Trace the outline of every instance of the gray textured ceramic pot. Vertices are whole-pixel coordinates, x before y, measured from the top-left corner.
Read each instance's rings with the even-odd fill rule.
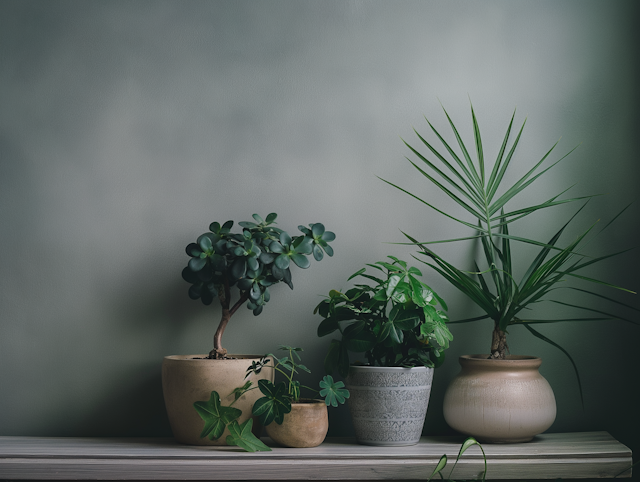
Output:
[[[464,434],[470,435],[482,442],[511,443],[525,442],[548,429],[555,420],[556,406],[554,394],[547,380],[543,378],[538,369],[542,362],[539,357],[510,355],[504,360],[488,360],[489,355],[465,355],[458,358],[462,370],[451,382],[445,393],[443,405],[444,418],[452,428]]]
[[[418,367],[411,368],[389,367],[351,366],[346,381],[346,385],[350,392],[348,403],[358,443],[369,445],[414,445],[420,440],[429,400],[434,368]]]

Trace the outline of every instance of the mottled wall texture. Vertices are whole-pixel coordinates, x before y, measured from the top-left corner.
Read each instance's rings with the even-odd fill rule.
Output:
[[[470,101],[475,108],[488,156],[495,157],[514,109],[517,124],[528,120],[511,174],[513,180],[528,170],[561,137],[550,163],[579,145],[578,149],[528,189],[512,207],[546,199],[573,185],[567,196],[602,194],[587,205],[566,241],[599,219],[596,232],[637,196],[639,137],[638,8],[635,1],[377,0],[159,1],[1,1],[0,6],[0,435],[65,436],[157,436],[170,434],[161,395],[159,366],[164,355],[208,352],[219,310],[189,301],[180,272],[187,260],[184,247],[216,221],[247,220],[255,213],[278,212],[280,227],[296,232],[297,225],[320,221],[337,234],[334,257],[294,273],[295,291],[278,285],[264,313],[257,318],[244,309],[235,316],[224,339],[230,352],[265,353],[283,343],[305,347],[306,360],[319,378],[328,339],[317,339],[313,308],[330,289],[347,287],[346,278],[362,266],[390,254],[409,259],[415,248],[401,245],[402,230],[428,241],[470,233],[445,217],[379,180],[378,176],[410,188],[433,203],[460,215],[453,202],[429,186],[404,158],[412,155],[401,140],[417,141],[413,128],[427,134],[426,116],[453,141],[441,103],[472,144]],[[509,335],[512,353],[542,356],[542,371],[556,391],[559,415],[551,431],[606,430],[640,451],[633,434],[640,426],[637,404],[640,328],[618,320],[545,326],[539,329],[570,352],[580,370],[585,398],[583,410],[572,366],[563,353],[515,327]],[[451,433],[442,417],[443,389],[458,370],[457,355],[488,351],[491,325],[484,322],[451,327],[455,337],[445,366],[438,371],[424,433]],[[594,256],[637,246],[639,207],[635,204],[587,246]],[[638,251],[631,251],[595,267],[589,274],[637,291],[640,287]],[[578,206],[562,206],[531,217],[511,228],[514,234],[547,240]],[[477,309],[435,272],[423,266],[427,282],[448,300],[452,320],[477,315]],[[477,247],[470,242],[446,246],[438,251],[468,267]],[[343,407],[332,412],[332,435],[350,435],[348,411]],[[601,293],[638,308],[638,298],[601,287]],[[548,317],[567,308],[549,303],[536,306],[537,318]],[[617,314],[639,321],[638,311],[612,308]],[[518,247],[517,259],[531,256],[530,248]]]

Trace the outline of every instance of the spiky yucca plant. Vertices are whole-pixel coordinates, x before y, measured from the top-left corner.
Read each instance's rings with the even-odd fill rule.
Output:
[[[485,314],[456,322],[461,323],[491,318],[494,324],[489,356],[494,359],[504,359],[508,350],[506,335],[510,325],[522,325],[535,336],[558,348],[568,356],[577,373],[575,363],[567,351],[535,329],[531,325],[570,321],[575,322],[620,319],[637,324],[637,322],[593,308],[557,300],[550,301],[581,310],[585,310],[596,316],[548,319],[531,318],[531,305],[541,302],[564,281],[577,280],[625,291],[630,291],[600,280],[585,276],[581,272],[584,268],[626,251],[617,252],[598,257],[590,257],[580,252],[595,225],[591,226],[575,239],[562,248],[557,246],[563,232],[592,196],[559,199],[566,191],[538,204],[516,209],[507,208],[509,202],[575,149],[548,166],[543,166],[558,142],[537,163],[512,185],[503,186],[506,172],[511,163],[524,128],[525,122],[509,147],[515,115],[514,111],[493,167],[485,166],[485,155],[477,119],[471,105],[475,153],[474,160],[448,113],[444,111],[462,155],[457,154],[427,119],[427,123],[448,154],[448,159],[414,129],[419,139],[429,153],[423,154],[406,142],[405,143],[422,164],[409,160],[413,167],[470,215],[471,220],[459,219],[397,185],[383,179],[387,183],[408,194],[432,209],[469,229],[469,235],[461,238],[433,241],[419,241],[408,234],[404,233],[428,260],[421,259],[470,298]],[[581,207],[547,242],[515,236],[510,231],[511,224],[538,211],[562,204],[583,201]],[[459,269],[434,252],[429,245],[469,240],[481,242],[483,257],[472,272]],[[513,271],[512,252],[512,241],[537,246],[539,250],[523,275],[519,276]],[[611,298],[568,283],[562,283],[562,287],[579,291],[604,300],[631,308]]]

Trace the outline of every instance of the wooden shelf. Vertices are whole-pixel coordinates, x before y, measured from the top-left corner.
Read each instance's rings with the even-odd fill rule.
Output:
[[[246,453],[234,447],[211,447],[178,445],[172,439],[0,437],[0,479],[67,480],[253,480],[426,480],[442,455],[446,453],[452,465],[464,437],[423,437],[417,445],[405,447],[375,447],[359,445],[352,439],[329,439],[319,447],[310,449],[287,449],[273,446],[268,438],[264,440],[274,448],[272,452]],[[632,464],[631,451],[605,432],[542,434],[529,443],[517,444],[483,444],[488,462],[488,479],[547,479],[612,478]],[[484,469],[480,448],[474,446],[467,450],[459,462],[454,475],[456,479],[473,479]],[[630,471],[622,477],[630,477]]]

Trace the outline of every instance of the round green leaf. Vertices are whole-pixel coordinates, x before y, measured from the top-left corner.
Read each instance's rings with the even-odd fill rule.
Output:
[[[325,228],[323,224],[319,223],[316,223],[312,225],[312,229],[311,230],[314,237],[320,237],[324,234],[325,230]]]
[[[279,268],[283,270],[285,270],[289,267],[290,261],[290,257],[283,253],[278,256],[275,260],[275,265]]]
[[[202,270],[207,263],[207,259],[205,258],[191,258],[188,263],[190,269],[195,272]]]
[[[231,274],[235,279],[239,279],[244,277],[246,272],[246,260],[243,258],[237,258],[233,263],[231,267]]]
[[[274,241],[269,244],[269,249],[274,253],[283,253],[285,250],[283,246],[278,242],[276,241]]]
[[[195,243],[190,243],[186,248],[186,252],[189,256],[194,257],[199,257],[202,252],[202,251],[199,246]]]
[[[316,261],[320,261],[323,259],[324,255],[323,251],[322,250],[319,245],[314,244],[313,247],[313,254],[314,258]]]
[[[304,255],[302,254],[296,253],[292,255],[291,254],[291,258],[294,263],[299,267],[303,269],[305,269],[309,267],[310,266],[310,262],[308,258]]]
[[[204,235],[199,238],[198,243],[201,249],[205,252],[211,250],[213,246],[211,239],[207,236]]]
[[[202,291],[202,285],[198,284],[196,285],[192,285],[189,289],[188,294],[191,299],[195,300],[200,298]]]
[[[279,236],[280,242],[283,246],[289,246],[291,243],[291,238],[287,232],[283,231],[282,231]]]
[[[323,241],[328,242],[334,241],[336,237],[334,233],[330,231],[325,231],[321,238]]]
[[[248,257],[247,260],[247,264],[250,270],[257,271],[259,268],[259,263],[256,257]]]

